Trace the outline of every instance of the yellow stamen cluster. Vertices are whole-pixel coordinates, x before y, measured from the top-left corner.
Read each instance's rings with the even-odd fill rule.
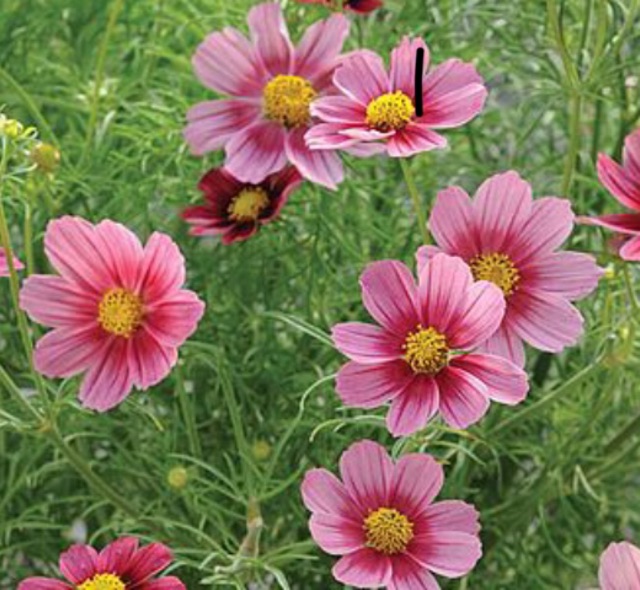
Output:
[[[115,335],[130,338],[142,323],[143,315],[143,306],[141,298],[137,295],[123,288],[113,288],[105,293],[99,305],[99,310],[98,321],[104,330]]]
[[[97,574],[90,579],[77,586],[77,590],[126,590],[126,587],[123,581],[117,576],[113,574],[104,573],[102,574]]]
[[[244,189],[234,197],[227,209],[231,219],[238,222],[248,222],[255,221],[261,213],[269,204],[269,197],[266,191],[260,187],[249,187]]]
[[[477,255],[470,260],[469,264],[475,280],[484,280],[492,282],[502,290],[505,296],[511,295],[517,288],[521,278],[518,270],[507,254],[495,253]]]
[[[412,100],[405,94],[401,91],[395,91],[397,92],[384,94],[370,102],[366,110],[366,122],[370,127],[382,132],[402,129],[410,122],[415,113],[415,109]]]
[[[317,94],[312,85],[305,79],[299,76],[291,75],[277,75],[267,83],[263,91],[263,107],[266,118],[276,121],[288,128],[300,127],[309,124],[310,114],[309,108],[312,101],[316,98]]]
[[[414,373],[419,373],[432,375],[437,373],[447,365],[449,357],[449,348],[445,337],[432,327],[424,328],[419,323],[417,329],[409,333],[402,348],[405,352],[404,359],[410,366]]]
[[[414,536],[413,527],[413,523],[404,515],[395,509],[389,508],[380,508],[377,510],[370,512],[364,522],[363,528],[366,536],[366,545],[371,548],[386,555],[394,555],[404,552]]]

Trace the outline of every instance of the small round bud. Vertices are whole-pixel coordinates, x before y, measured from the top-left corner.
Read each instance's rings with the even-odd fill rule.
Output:
[[[180,490],[184,489],[187,485],[189,477],[188,471],[183,467],[174,467],[168,472],[167,480],[170,486],[176,490]]]
[[[60,151],[52,145],[44,143],[38,143],[31,151],[30,155],[32,160],[39,170],[45,173],[53,173],[56,169],[60,161]]]
[[[270,456],[272,451],[272,447],[267,441],[263,440],[257,440],[253,445],[252,450],[254,458],[259,461],[263,461],[267,460]]]

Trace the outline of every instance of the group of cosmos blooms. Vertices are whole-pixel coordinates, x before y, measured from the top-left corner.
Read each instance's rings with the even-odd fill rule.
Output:
[[[407,436],[425,427],[437,414],[453,428],[464,429],[482,419],[492,401],[515,406],[526,397],[525,344],[555,354],[576,343],[583,332],[583,318],[572,303],[594,292],[602,272],[591,255],[559,250],[573,229],[574,217],[569,200],[551,197],[533,199],[531,187],[514,170],[488,178],[471,198],[460,186],[439,192],[427,223],[436,243],[417,250],[417,276],[402,262],[389,260],[368,264],[360,279],[363,304],[377,325],[350,321],[332,327],[334,346],[349,359],[337,374],[336,391],[346,406],[369,409],[388,407],[386,422],[392,436]],[[225,149],[225,167],[209,170],[200,181],[205,203],[184,210],[194,236],[220,234],[224,245],[248,238],[277,215],[303,179],[334,190],[343,178],[341,150],[364,158],[383,153],[398,159],[447,145],[437,130],[463,125],[482,111],[488,91],[474,66],[452,58],[429,70],[429,50],[422,39],[404,38],[392,52],[388,69],[381,57],[366,49],[342,55],[350,21],[341,13],[313,24],[294,47],[279,4],[264,2],[248,12],[249,38],[230,26],[207,37],[192,58],[196,74],[205,86],[229,98],[206,101],[188,110],[185,137],[195,155]],[[45,253],[57,275],[31,275],[22,282],[19,306],[36,322],[52,329],[36,343],[34,367],[50,379],[83,375],[78,397],[84,407],[104,413],[121,403],[134,387],[144,390],[162,381],[176,364],[179,347],[194,333],[206,307],[195,293],[185,288],[185,261],[173,239],[154,232],[144,246],[128,228],[108,219],[96,224],[67,215],[49,223],[44,240]],[[332,571],[336,580],[355,587],[400,590],[438,589],[434,574],[455,578],[469,573],[481,556],[478,513],[470,504],[454,500],[434,502],[444,482],[443,468],[428,454],[407,454],[394,461],[378,443],[361,440],[344,452],[340,462],[341,480],[325,469],[309,470],[302,485],[303,501],[312,514],[309,525],[313,538],[324,551],[340,557]],[[171,562],[170,550],[157,542],[139,549],[137,540],[126,536],[98,552],[88,545],[74,545],[60,557],[60,572],[66,581],[35,577],[22,581],[18,590],[181,590],[185,585],[175,576],[156,578]],[[603,154],[597,162],[600,181],[620,203],[636,212],[584,219],[617,232],[620,258],[640,261],[640,130],[627,138],[622,166]],[[640,589],[640,551],[629,543],[611,544],[601,558],[600,583],[604,590]],[[424,49],[423,115],[416,115],[414,79],[416,51]],[[0,251],[0,273],[13,279],[23,267],[12,252]],[[344,1],[344,8],[365,13],[380,6],[380,0]]]

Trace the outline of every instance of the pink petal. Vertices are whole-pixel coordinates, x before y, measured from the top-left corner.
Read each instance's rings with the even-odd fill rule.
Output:
[[[116,574],[120,574],[124,573],[129,562],[132,557],[138,549],[138,540],[133,537],[123,537],[108,545],[100,552],[97,564],[97,570],[104,572],[111,572]]]
[[[640,182],[640,134],[637,129],[625,138],[623,154],[623,164],[628,169],[631,176]]]
[[[332,74],[345,41],[348,36],[350,25],[348,19],[340,14],[335,14],[325,20],[316,22],[306,30],[300,42],[294,52],[295,74],[308,80],[317,88],[324,85],[328,82],[327,77]]]
[[[146,306],[153,306],[159,300],[171,295],[185,283],[185,261],[176,243],[166,234],[154,232],[149,239],[144,249],[144,253],[137,279],[136,291],[142,293]]]
[[[0,277],[10,277],[10,272],[9,265],[6,253],[4,249],[0,247]],[[16,271],[21,270],[25,267],[14,255],[12,258],[14,268]]]
[[[124,575],[130,578],[131,582],[134,587],[138,584],[145,582],[154,575],[160,572],[169,566],[172,560],[172,554],[168,547],[159,543],[152,543],[139,549],[132,559],[126,572]]]
[[[439,407],[439,394],[436,381],[432,377],[420,375],[414,378],[400,394],[394,398],[386,418],[387,429],[395,436],[407,436],[424,428],[437,411]]]
[[[423,86],[423,94],[426,108],[430,100],[442,97],[471,85],[481,85],[484,81],[473,65],[454,58],[446,61],[436,67],[426,76]]]
[[[205,311],[205,305],[193,291],[181,289],[157,302],[147,310],[144,322],[144,328],[161,344],[168,347],[180,347],[195,331],[197,326]]]
[[[425,97],[424,115],[420,118],[419,122],[432,128],[441,129],[454,128],[465,124],[473,119],[483,110],[487,96],[487,90],[483,84],[471,84],[443,96],[436,97],[430,96]]]
[[[401,347],[405,341],[376,326],[358,322],[337,324],[332,330],[332,336],[335,346],[344,354],[352,360],[362,364],[378,364],[384,362],[396,360],[403,355]]]
[[[509,321],[517,335],[536,348],[551,352],[560,352],[564,347],[576,344],[583,332],[583,318],[577,309],[561,296],[534,289],[522,289],[514,294],[510,299]]]
[[[419,564],[409,555],[404,555],[400,554],[393,557],[393,575],[387,590],[440,590],[440,587],[433,575],[424,567]]]
[[[208,36],[198,48],[192,59],[194,70],[202,84],[224,95],[243,97],[261,97],[264,85],[268,77],[250,42],[236,29],[228,27],[221,32],[216,32]]]
[[[360,588],[373,588],[384,587],[390,583],[393,572],[391,559],[387,556],[368,548],[363,548],[353,553],[343,556],[333,568],[332,573],[335,579],[343,584],[351,585]]]
[[[410,270],[401,262],[389,260],[385,260],[369,264],[361,276],[360,281],[364,305],[373,318],[386,329],[401,337],[405,338],[410,331],[414,330],[419,322],[419,318],[417,310],[417,288]]]
[[[444,483],[444,470],[431,455],[412,453],[403,456],[396,462],[392,485],[393,493],[391,504],[412,521],[425,511],[439,493]]]
[[[288,159],[306,179],[332,190],[336,189],[338,184],[344,179],[344,174],[342,162],[338,154],[332,151],[320,150],[311,150],[305,143],[306,128],[300,128],[287,132],[285,140],[285,149]]]
[[[492,336],[478,348],[478,352],[485,352],[489,354],[500,356],[510,361],[519,367],[523,367],[525,363],[525,354],[523,341],[510,326],[508,319],[508,311],[502,324]]]
[[[487,341],[498,329],[504,317],[506,305],[502,291],[495,285],[486,281],[477,281],[467,291],[467,300],[459,310],[458,315],[450,325],[447,332],[447,340],[450,346],[457,349],[472,349]]]
[[[557,294],[568,299],[573,300],[584,298],[596,289],[599,280],[604,271],[597,266],[594,256],[575,252],[557,252],[536,258],[531,264],[521,268],[522,274],[526,276],[527,285],[534,288]]]
[[[18,590],[70,590],[73,588],[63,582],[53,579],[38,577],[31,577],[20,582],[18,586]]]
[[[579,222],[590,225],[597,225],[625,234],[640,234],[640,214],[636,213],[624,213],[620,214],[612,214],[593,217],[581,217]]]
[[[514,239],[522,234],[523,228],[532,215],[532,195],[531,186],[526,182],[513,170],[505,173],[492,176],[481,185],[476,194],[473,204],[476,226],[483,252],[496,253],[504,253],[506,248],[513,243]]]
[[[150,580],[142,585],[139,590],[187,590],[185,584],[176,577],[172,576],[168,576],[160,579]]]
[[[312,150],[331,150],[346,149],[359,144],[360,140],[355,138],[349,137],[343,132],[356,123],[342,124],[344,123],[319,123],[312,126],[306,133],[304,137],[306,145]]]
[[[459,368],[475,377],[486,386],[489,398],[498,402],[510,405],[514,405],[524,400],[529,389],[526,373],[520,368],[502,357],[485,354],[468,354],[455,357],[451,362],[451,366]]]
[[[72,583],[77,585],[81,584],[96,573],[96,568],[98,557],[98,553],[91,547],[87,545],[73,545],[60,556],[59,567],[61,574]]]
[[[619,252],[620,257],[624,260],[631,261],[640,261],[640,236],[637,236],[627,241],[620,249]]]
[[[355,101],[366,107],[372,100],[389,92],[389,79],[381,57],[371,52],[357,52],[352,55],[339,66],[334,75],[334,84],[346,95]]]
[[[61,275],[90,293],[101,295],[108,289],[114,285],[115,278],[109,274],[106,258],[107,254],[104,250],[102,239],[96,235],[95,228],[92,224],[79,217],[66,216],[49,222],[45,235],[44,242],[46,254],[51,263]]]
[[[266,2],[253,7],[249,12],[247,19],[256,54],[268,72],[273,76],[291,73],[293,64],[293,47],[290,40],[286,22],[283,16],[280,6],[277,2]]]
[[[363,125],[366,118],[366,110],[364,106],[347,97],[343,96],[330,95],[319,98],[312,103],[310,108],[311,114],[328,123],[336,123],[356,125]]]
[[[67,378],[85,371],[94,363],[96,358],[107,344],[104,334],[95,323],[75,328],[64,328],[56,329],[48,333],[37,342],[34,352],[34,363],[37,371],[48,377],[58,377]]]
[[[444,252],[439,247],[430,245],[419,246],[415,256],[417,265],[418,275],[419,276],[427,262],[433,257],[437,254]]]
[[[171,371],[178,359],[177,349],[173,347],[162,345],[148,331],[143,328],[134,335],[128,353],[129,370],[134,384],[137,388],[144,390],[162,381]]]
[[[474,535],[479,534],[480,526],[478,522],[479,514],[477,510],[471,505],[465,502],[456,500],[448,500],[435,503],[428,507],[423,515],[427,531],[435,535],[441,532],[459,532]]]
[[[471,287],[474,283],[470,269],[462,259],[444,254],[437,254],[423,266],[419,276],[418,287],[418,299],[420,307],[422,325],[433,327],[442,334],[449,335],[449,327],[458,323],[462,314],[467,313],[467,302]]]
[[[439,192],[432,210],[429,220],[429,228],[439,246],[446,252],[460,256],[466,260],[470,259],[480,251],[479,245],[474,226],[474,211],[472,203],[468,195],[461,187],[452,186]],[[419,252],[426,248],[434,248],[429,246],[422,246]]]
[[[308,510],[314,513],[333,514],[354,522],[362,523],[362,514],[359,507],[354,503],[341,481],[326,469],[312,469],[306,473],[301,487],[301,491],[304,503]]]
[[[110,276],[114,277],[117,285],[131,290],[135,289],[138,276],[138,271],[143,260],[143,248],[137,236],[130,230],[123,225],[109,220],[103,220],[95,226],[95,235],[101,242],[105,260]]]
[[[279,124],[268,121],[259,121],[237,132],[226,144],[226,166],[229,172],[239,180],[246,183],[259,184],[265,177],[282,169],[287,164],[287,156],[285,150],[285,129]]]
[[[452,578],[464,576],[472,570],[482,555],[482,548],[478,536],[459,532],[439,532],[432,534],[424,534],[414,538],[409,549],[412,556],[430,570],[438,574]]]
[[[600,181],[619,202],[624,206],[636,211],[640,211],[640,178],[637,176],[631,176],[627,170],[618,164],[605,154],[598,155],[597,167],[598,177]]]
[[[434,149],[441,149],[447,146],[447,140],[442,136],[425,126],[419,123],[411,123],[403,129],[395,133],[388,141],[387,147],[389,156],[394,157],[408,157],[423,152],[430,151]]]
[[[510,256],[516,265],[526,262],[536,256],[543,254],[550,253],[559,247],[569,236],[573,229],[574,217],[569,200],[552,197],[545,197],[534,201],[529,218],[518,233],[509,251]]]
[[[127,348],[129,344],[127,340],[119,337],[112,337],[107,346],[102,348],[100,354],[94,357],[92,365],[84,377],[79,393],[79,397],[84,407],[101,412],[111,409],[123,401],[130,393],[133,386],[133,378],[128,365]]]
[[[20,295],[20,307],[27,312],[31,319],[43,325],[51,327],[78,327],[89,324],[95,324],[98,313],[98,299],[95,294],[86,292],[76,284],[58,276],[50,275],[33,275],[24,280]]]
[[[343,403],[347,406],[369,409],[376,408],[397,397],[411,384],[414,376],[407,363],[403,360],[375,365],[369,364],[365,365],[354,362],[347,363],[339,371],[336,381],[336,390]]]
[[[399,90],[409,97],[413,98],[415,94],[415,86],[417,51],[421,47],[425,52],[423,73],[429,66],[429,50],[425,42],[419,38],[411,39],[405,36],[391,54],[390,79],[390,90],[394,91]]]
[[[356,522],[334,514],[318,513],[314,513],[309,522],[309,527],[313,538],[316,543],[322,550],[331,555],[344,555],[356,551],[365,546],[366,541],[363,526],[363,521]]]
[[[383,446],[371,441],[365,440],[353,444],[344,452],[340,460],[340,473],[346,489],[349,494],[360,507],[365,510],[375,510],[389,505],[389,501],[391,497],[394,468],[394,464]]]
[[[260,118],[260,107],[258,103],[234,99],[232,100],[217,100],[198,103],[188,111],[187,116],[188,123],[184,130],[184,137],[194,155],[200,155],[223,148],[232,136],[240,130],[255,123]]]
[[[488,410],[490,404],[487,387],[478,379],[468,373],[454,367],[450,366],[442,370],[436,377],[440,393],[440,412],[444,420],[449,426],[460,429],[465,429],[480,420]]]
[[[640,549],[628,542],[622,542],[618,543],[611,543],[603,553],[600,560],[599,579],[601,590],[633,590],[640,587]]]

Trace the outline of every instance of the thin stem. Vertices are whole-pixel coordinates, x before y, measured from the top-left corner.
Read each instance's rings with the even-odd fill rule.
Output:
[[[198,459],[202,459],[202,452],[200,442],[197,431],[197,426],[191,400],[189,399],[185,388],[183,375],[179,366],[176,369],[177,394],[183,417],[187,431],[187,436],[189,444],[189,448],[192,455]]]
[[[430,244],[430,239],[425,212],[422,206],[420,196],[409,164],[406,159],[400,157],[399,161],[409,193],[411,197],[419,226],[421,231],[424,244]]]
[[[640,311],[640,307],[634,290],[629,270],[628,264],[623,264],[623,275],[628,296],[629,300],[635,316],[637,317],[638,312]]]
[[[569,138],[569,147],[565,162],[561,190],[561,196],[568,197],[572,185],[580,147],[580,135],[582,102],[582,96],[577,92],[571,97],[569,119],[570,117]]]

